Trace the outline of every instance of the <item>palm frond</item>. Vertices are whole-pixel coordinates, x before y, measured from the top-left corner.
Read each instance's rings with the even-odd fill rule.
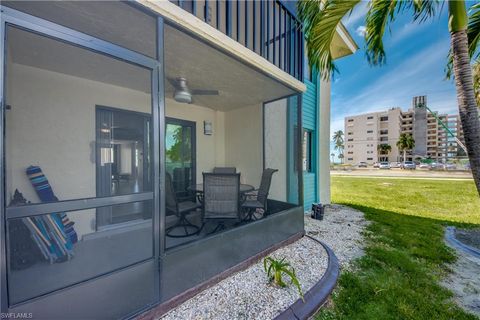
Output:
[[[478,49],[480,42],[480,2],[470,7],[469,14],[467,30],[467,34],[469,47],[469,55],[471,59],[476,60],[480,59],[480,52]],[[453,74],[453,57],[450,49],[447,60],[447,64],[445,68],[445,75],[446,79],[452,78]]]
[[[477,50],[480,43],[480,3],[477,3],[470,8],[469,13],[469,21],[467,29],[467,33],[469,46],[469,53],[471,58],[476,59],[480,58],[480,52]]]
[[[361,0],[327,0],[323,2],[322,0],[302,0],[297,2],[298,17],[303,23],[303,29],[306,41],[309,63],[311,67],[320,71],[324,79],[328,79],[331,73],[333,73],[337,70],[334,64],[330,48],[336,31],[337,26],[345,15],[349,14]]]
[[[365,36],[366,46],[366,54],[368,62],[373,65],[383,65],[386,61],[386,57],[383,42],[383,37],[388,26],[388,24],[394,21],[396,12],[406,5],[402,1],[392,0],[374,0],[370,2],[370,6],[366,16],[366,32]]]
[[[433,0],[413,0],[412,2],[408,1],[403,1],[407,4],[407,8],[409,3],[413,6],[414,14],[414,20],[416,21],[423,22],[429,18],[436,15],[438,9],[443,7],[445,1]]]

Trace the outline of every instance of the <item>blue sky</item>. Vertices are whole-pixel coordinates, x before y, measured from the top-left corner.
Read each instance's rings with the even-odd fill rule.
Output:
[[[371,67],[366,60],[364,48],[364,41],[362,33],[365,23],[365,14],[367,10],[367,2],[362,2],[343,22],[360,48],[355,54],[338,60],[337,65],[340,73],[335,75],[332,85],[331,116],[331,133],[340,129],[344,130],[344,116],[384,110],[391,107],[401,107],[404,111],[411,106],[412,97],[418,95],[426,95],[429,107],[440,112],[458,113],[456,99],[454,83],[450,80],[445,80],[444,69],[449,48],[450,40],[448,29],[448,6],[444,6],[440,15],[423,23],[414,23],[408,14],[399,15],[384,38],[384,44],[387,57],[387,64],[379,67]]]

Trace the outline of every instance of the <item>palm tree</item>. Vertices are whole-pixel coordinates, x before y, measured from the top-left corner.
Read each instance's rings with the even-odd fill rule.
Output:
[[[340,156],[338,156],[341,161],[342,164],[343,162],[344,139],[343,136],[344,134],[342,130],[339,130],[335,132],[332,138],[335,145],[334,149],[338,151],[339,155]]]
[[[380,154],[381,155],[386,155],[388,160],[388,155],[390,151],[391,153],[392,148],[391,145],[387,144],[380,144],[378,145],[377,146],[377,150]]]
[[[343,139],[344,134],[342,130],[337,130],[339,131],[335,131],[332,138],[334,143],[340,145],[344,143],[344,137]]]
[[[415,146],[415,141],[412,135],[406,133],[402,133],[399,138],[399,139],[396,144],[400,152],[404,151],[403,152],[403,161],[406,161],[406,151],[408,150],[412,150]]]
[[[470,57],[479,58],[477,49],[480,44],[480,4],[476,4],[472,7],[469,21],[464,0],[447,0],[449,11],[449,27],[451,38],[451,54],[453,65],[453,73],[455,80],[459,112],[464,133],[465,141],[477,190],[480,195],[480,121],[473,86],[472,70],[470,64]],[[325,79],[329,78],[331,73],[336,70],[330,50],[337,28],[343,17],[349,14],[361,0],[301,0],[297,2],[298,16],[303,22],[303,26],[308,52],[308,58],[310,66],[319,70]],[[367,60],[372,65],[380,65],[385,63],[385,53],[383,43],[383,35],[397,15],[404,12],[411,12],[413,20],[422,22],[436,15],[443,2],[436,0],[417,0],[405,1],[383,0],[370,0],[369,9],[366,15],[366,30],[365,35]]]
[[[473,68],[473,72],[474,86],[475,94],[477,105],[478,106],[480,107],[480,60],[478,60],[474,63]]]
[[[335,154],[333,153],[330,154],[331,158],[331,163],[334,164],[334,158]]]

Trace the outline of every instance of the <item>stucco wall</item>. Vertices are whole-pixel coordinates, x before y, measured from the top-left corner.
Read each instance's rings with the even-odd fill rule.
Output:
[[[47,176],[57,197],[61,200],[95,197],[96,189],[95,149],[95,106],[100,105],[141,112],[150,113],[151,105],[150,94],[129,89],[18,64],[8,64],[7,104],[13,107],[6,114],[7,164],[7,182],[6,195],[10,198],[17,187],[29,201],[40,202],[25,173],[25,169],[30,165],[40,165]],[[236,166],[242,174],[242,182],[259,187],[262,169],[262,113],[259,105],[223,112],[190,104],[180,104],[170,98],[166,98],[166,116],[173,117],[196,122],[197,154],[197,180],[202,182],[202,171],[209,171],[216,166]],[[94,231],[95,223],[95,210],[90,210],[86,213],[74,215],[77,232],[81,235]],[[213,135],[203,135],[203,121],[211,121],[213,125]]]
[[[230,111],[225,113],[225,166],[237,166],[237,172],[241,172],[241,183],[246,183],[258,187],[260,183],[263,168],[262,145],[262,118],[261,105],[255,105]]]
[[[265,167],[274,168],[280,170],[274,174],[270,191],[270,197],[273,199],[283,201],[287,201],[287,132],[287,100],[283,99],[265,105]]]

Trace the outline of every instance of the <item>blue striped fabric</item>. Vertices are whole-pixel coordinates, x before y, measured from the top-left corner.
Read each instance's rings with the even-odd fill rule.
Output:
[[[39,166],[29,166],[26,171],[26,173],[35,189],[37,194],[42,202],[55,202],[59,200],[55,195],[48,180],[44,174]],[[78,240],[77,234],[73,226],[75,222],[70,221],[66,213],[62,212],[63,213],[56,213],[52,214],[55,222],[59,225],[59,231],[65,234],[65,235],[68,240],[67,244],[67,248],[71,248],[73,244],[77,242]]]

